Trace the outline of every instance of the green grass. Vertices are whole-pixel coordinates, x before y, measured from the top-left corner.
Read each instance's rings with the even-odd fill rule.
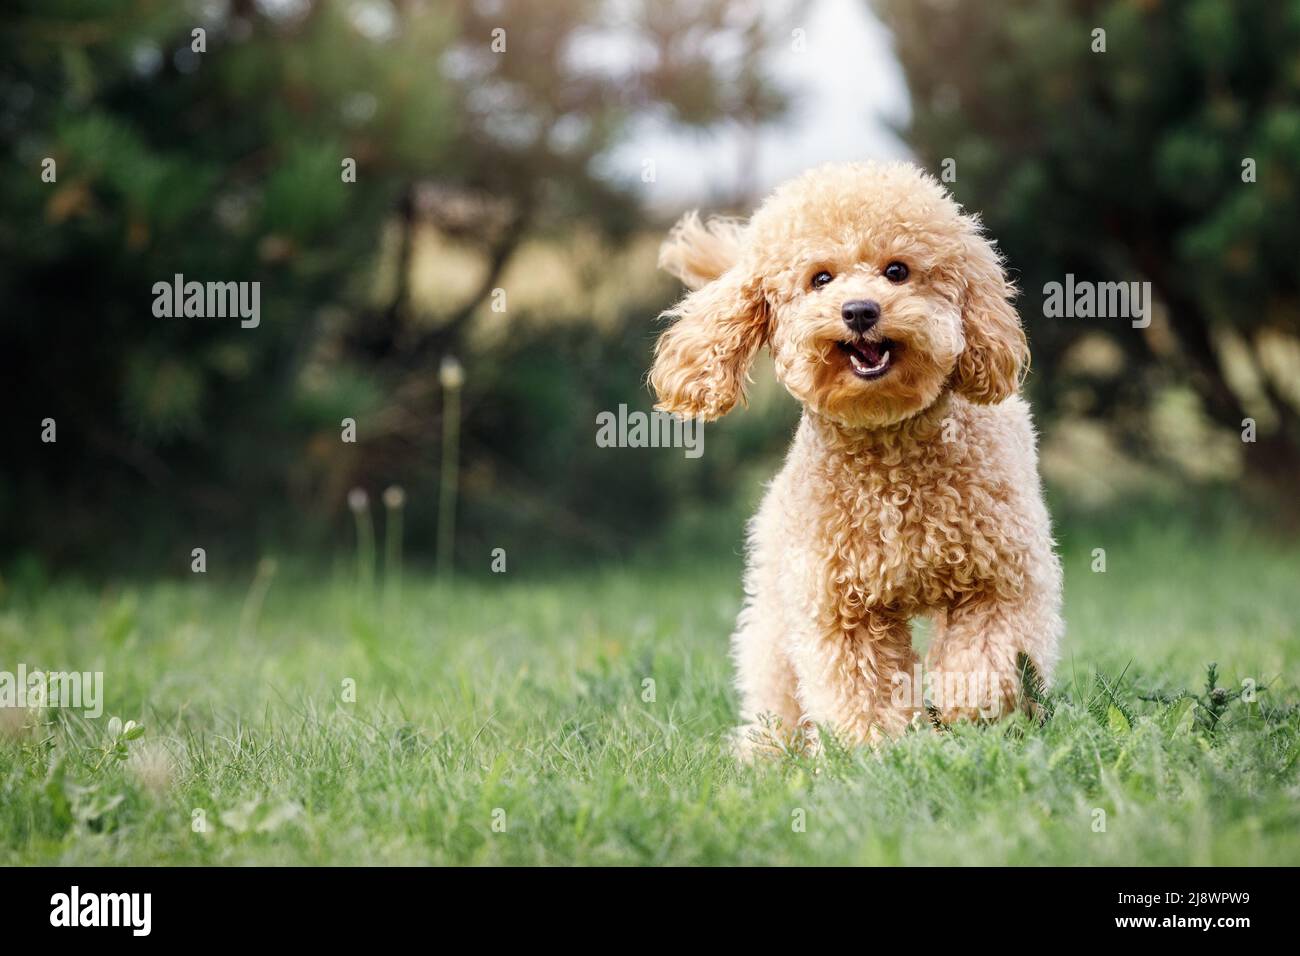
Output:
[[[344,571],[320,580],[290,568],[270,579],[264,602],[210,576],[104,589],[69,583],[8,588],[0,602],[0,666],[104,671],[107,702],[99,721],[56,710],[0,719],[0,863],[117,864],[535,864],[1300,864],[1300,721],[1294,677],[1300,656],[1300,549],[1228,526],[1159,522],[1084,526],[1064,534],[1069,637],[1046,725],[1022,719],[947,733],[917,732],[878,752],[831,749],[820,759],[789,758],[739,767],[722,744],[735,719],[726,641],[739,598],[736,558],[518,579],[510,574],[442,589],[408,570],[402,602],[361,599]],[[1194,710],[1173,700],[1184,687],[1200,695],[1210,661],[1229,690],[1247,676],[1269,686],[1255,705],[1206,698]],[[143,723],[143,736],[117,742],[108,737],[110,715]],[[1107,549],[1107,573],[1089,570],[1095,546]],[[342,700],[345,678],[356,681],[356,703]],[[1119,690],[1099,698],[1098,671]]]

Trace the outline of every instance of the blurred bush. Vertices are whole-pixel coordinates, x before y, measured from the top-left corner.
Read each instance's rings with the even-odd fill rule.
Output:
[[[796,6],[681,0],[140,0],[112,7],[83,0],[19,0],[0,24],[0,371],[7,399],[0,426],[0,555],[25,568],[92,564],[185,570],[192,546],[208,546],[216,569],[271,546],[316,548],[348,540],[347,490],[405,487],[415,560],[434,543],[443,401],[436,370],[447,355],[464,363],[460,565],[478,570],[496,546],[539,563],[644,552],[671,530],[682,545],[733,537],[799,412],[761,368],[751,411],[707,428],[703,458],[687,460],[679,449],[601,449],[595,443],[597,412],[651,408],[644,382],[659,313],[681,290],[653,269],[661,223],[650,222],[632,185],[642,169],[611,170],[611,158],[638,122],[705,130],[724,122],[739,144],[788,108],[767,58],[785,41]],[[1045,468],[1088,501],[1153,485],[1152,468],[1211,482],[1245,471],[1284,502],[1300,466],[1300,274],[1296,267],[1300,4],[1243,0],[1239,15],[1224,4],[1013,0],[994,11],[969,0],[880,0],[915,100],[908,140],[931,169],[957,158],[956,194],[984,215],[1018,274],[1036,360],[1030,384],[1048,435]],[[1150,280],[1161,304],[1150,329],[1042,317],[1037,290],[1070,272],[1090,280]],[[261,283],[261,321],[154,318],[152,287],[180,273],[188,280]],[[1243,446],[1236,435],[1245,416],[1259,420],[1259,442]],[[1091,52],[1093,28],[1107,29],[1107,52]],[[56,420],[58,443],[40,441],[44,419]],[[355,419],[357,443],[341,441],[343,419]],[[1254,160],[1258,181],[1242,181],[1242,159]]]
[[[604,546],[657,523],[673,484],[657,488],[659,459],[597,453],[593,411],[618,399],[643,407],[648,322],[675,293],[660,283],[654,301],[619,300],[613,327],[575,309],[534,322],[524,309],[508,309],[509,335],[490,346],[473,335],[521,250],[584,231],[605,255],[624,244],[641,215],[627,176],[611,178],[601,165],[635,119],[646,116],[689,126],[765,122],[785,105],[758,67],[774,21],[769,14],[721,2],[338,0],[142,0],[112,7],[78,0],[26,0],[11,6],[0,29],[0,302],[0,376],[12,398],[0,423],[5,457],[0,474],[0,552],[39,552],[63,565],[131,558],[150,567],[186,568],[191,546],[250,552],[272,541],[317,543],[342,530],[347,489],[407,484],[416,524],[413,547],[432,540],[418,504],[434,499],[441,407],[435,372],[444,356],[457,354],[469,371],[464,428],[465,546],[509,534],[544,533],[558,544]],[[155,318],[152,286],[179,273],[188,280],[261,283],[261,323],[243,330],[236,319]],[[466,263],[453,286],[420,286],[431,233]],[[357,444],[341,442],[342,419],[356,419]],[[57,444],[39,441],[47,417],[57,422]]]

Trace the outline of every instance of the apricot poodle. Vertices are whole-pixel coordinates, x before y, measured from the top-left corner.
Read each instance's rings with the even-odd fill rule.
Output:
[[[650,380],[663,411],[715,420],[743,399],[751,361],[767,345],[779,380],[804,407],[791,450],[750,525],[744,604],[732,640],[744,723],[736,740],[744,754],[765,748],[819,746],[819,725],[850,742],[874,742],[901,733],[912,721],[990,718],[1031,705],[1021,685],[1027,658],[1044,684],[1051,681],[1061,635],[1061,574],[1037,472],[1036,439],[1029,408],[1018,392],[1029,354],[998,251],[937,181],[908,163],[823,165],[778,188],[746,223],[685,216],[662,246],[660,264],[693,290],[665,315],[675,320],[658,341]],[[931,618],[934,628],[923,668],[914,650],[910,622],[919,615]]]

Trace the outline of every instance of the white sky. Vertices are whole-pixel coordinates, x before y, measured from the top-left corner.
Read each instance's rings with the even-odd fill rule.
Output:
[[[736,127],[724,123],[707,134],[675,132],[662,123],[647,123],[613,154],[612,165],[635,182],[650,207],[669,211],[693,204],[707,207],[734,194],[743,163],[754,161],[753,180],[760,196],[778,183],[810,167],[826,161],[907,157],[907,149],[889,129],[889,122],[902,122],[909,114],[909,99],[903,75],[892,49],[890,35],[869,10],[866,0],[817,0],[809,6],[806,22],[792,24],[806,30],[806,49],[799,54],[788,46],[771,54],[770,67],[773,75],[792,96],[792,106],[783,124],[761,131],[756,150],[739,136]],[[655,182],[641,183],[642,162],[652,157],[655,165]]]

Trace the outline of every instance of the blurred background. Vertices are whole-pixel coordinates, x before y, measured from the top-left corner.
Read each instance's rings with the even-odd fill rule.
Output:
[[[432,561],[445,473],[457,477],[456,568],[487,575],[493,547],[511,554],[511,572],[678,552],[728,556],[739,546],[742,522],[786,447],[799,410],[760,362],[750,408],[708,428],[700,459],[673,449],[598,448],[597,413],[653,405],[644,383],[660,313],[682,290],[654,267],[662,233],[687,208],[745,215],[776,182],[827,159],[914,158],[983,218],[1009,258],[1034,356],[1027,387],[1042,429],[1043,465],[1058,522],[1119,520],[1132,508],[1160,509],[1194,524],[1224,511],[1263,516],[1279,534],[1292,534],[1300,507],[1300,2],[1010,0],[818,0],[812,4],[661,0],[19,0],[0,23],[0,430],[0,565],[17,584],[61,572],[187,573],[195,541],[229,568],[265,552],[328,556],[352,549],[348,491],[404,488],[409,559]],[[1091,281],[1151,282],[1157,306],[1146,330],[1119,319],[1044,318],[1041,288],[1070,274]],[[155,318],[152,285],[181,273],[187,280],[261,282],[261,320]],[[452,404],[438,370],[454,357],[465,378]],[[43,420],[56,420],[57,442],[42,442]],[[355,420],[355,442],[342,441],[343,419]],[[457,459],[445,454],[452,413]]]

